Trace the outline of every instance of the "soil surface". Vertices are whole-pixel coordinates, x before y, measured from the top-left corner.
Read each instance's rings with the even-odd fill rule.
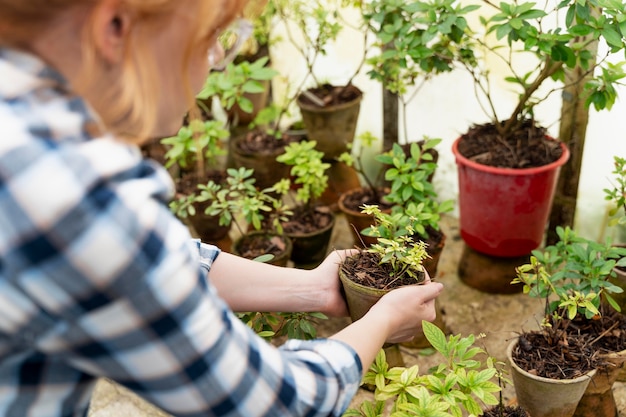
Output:
[[[264,154],[269,155],[273,154],[277,151],[285,148],[288,144],[298,139],[283,132],[280,138],[260,130],[253,130],[245,134],[245,138],[237,142],[237,146],[239,151],[244,154]]]
[[[296,235],[312,233],[326,228],[333,221],[333,215],[330,209],[325,206],[321,206],[315,207],[311,210],[302,206],[300,206],[293,210],[293,214],[288,221],[281,223],[285,232],[290,235]]]
[[[399,277],[394,276],[392,267],[388,263],[380,264],[380,255],[375,253],[371,253],[365,250],[361,250],[356,254],[345,259],[341,266],[341,270],[353,281],[364,286],[384,290],[389,290],[407,285],[414,285],[424,280],[424,272],[419,273],[417,279],[411,277],[406,274]]]
[[[505,406],[503,407],[495,407],[486,411],[483,415],[485,417],[529,417],[528,413],[524,410],[517,406]]]
[[[504,168],[528,168],[546,165],[559,159],[562,153],[559,142],[546,138],[546,130],[527,121],[522,127],[509,137],[503,139],[494,124],[475,125],[467,133],[462,136],[458,146],[459,153],[474,162],[485,165]]]
[[[519,338],[519,343],[512,353],[517,365],[534,375],[555,379],[570,379],[578,377],[602,365],[601,354],[620,352],[626,348],[626,318],[621,314],[609,308],[603,308],[602,316],[588,320],[583,317],[577,317],[572,323],[565,319],[560,329],[555,325],[551,328],[540,331],[521,334]]]
[[[351,102],[362,96],[362,91],[352,84],[345,86],[335,86],[328,84],[324,84],[324,85],[307,90],[317,97],[323,102],[325,106],[331,106]],[[305,95],[301,95],[298,99],[300,103],[308,105],[318,105]]]
[[[249,259],[253,259],[266,254],[270,254],[276,257],[284,253],[286,247],[286,243],[280,236],[253,235],[245,237],[239,244],[238,249],[241,256]]]
[[[358,191],[346,195],[343,202],[345,207],[355,212],[361,212],[362,207],[365,205],[378,205],[382,212],[388,212],[393,205],[384,200],[383,198],[385,194],[381,188],[376,194],[372,188],[363,188]]]

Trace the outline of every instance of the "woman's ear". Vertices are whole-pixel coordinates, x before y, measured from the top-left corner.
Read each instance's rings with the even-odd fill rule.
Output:
[[[121,62],[123,57],[128,34],[130,30],[131,21],[129,13],[121,4],[121,0],[102,0],[95,6],[93,20],[94,25],[92,29],[96,46],[100,55],[109,63],[114,64]]]

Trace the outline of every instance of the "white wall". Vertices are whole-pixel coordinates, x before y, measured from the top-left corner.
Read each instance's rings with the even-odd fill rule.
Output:
[[[433,183],[441,199],[456,199],[458,194],[456,165],[451,150],[452,142],[472,124],[486,122],[488,118],[478,104],[473,87],[473,83],[466,73],[459,71],[439,76],[423,88],[409,106],[407,113],[409,141],[420,140],[425,135],[443,139],[438,148],[440,156],[438,170]],[[626,157],[626,88],[620,88],[621,97],[610,111],[597,112],[591,109],[579,189],[575,228],[586,237],[596,239],[613,232],[604,230],[604,219],[608,202],[604,200],[603,189],[611,186],[613,155]],[[354,71],[362,56],[362,34],[350,28],[345,28],[337,44],[332,47],[328,56],[319,61],[316,72],[321,80],[344,84]],[[378,136],[382,136],[382,94],[380,84],[368,79],[366,66],[353,81],[364,93],[357,132],[371,131]],[[305,73],[304,67],[296,52],[285,40],[274,45],[272,49],[272,60],[276,69],[287,75],[291,83],[299,83]],[[561,103],[560,93],[550,95],[550,99],[538,106],[536,113],[537,119],[554,137],[558,134]],[[502,115],[506,115],[514,104],[515,95],[508,92],[508,86],[501,82],[493,86],[502,90],[496,99],[498,109],[502,109]],[[501,69],[496,62],[490,62],[489,66],[496,80]],[[276,95],[280,95],[285,83],[278,81],[274,85]],[[285,37],[283,29],[277,25],[276,35]],[[381,147],[370,152],[370,157]],[[453,215],[459,215],[456,209]]]

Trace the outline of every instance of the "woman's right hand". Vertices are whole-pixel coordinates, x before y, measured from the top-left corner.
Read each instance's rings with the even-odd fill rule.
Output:
[[[376,317],[367,317],[379,323],[386,322],[387,332],[386,343],[395,343],[408,341],[415,337],[421,329],[422,320],[433,321],[436,316],[435,299],[443,291],[443,284],[427,281],[424,285],[405,286],[391,291],[384,296],[370,309],[366,315]]]

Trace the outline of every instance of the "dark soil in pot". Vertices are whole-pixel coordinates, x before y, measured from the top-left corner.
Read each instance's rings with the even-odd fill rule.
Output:
[[[371,253],[365,250],[363,250],[354,255],[346,258],[341,265],[341,270],[353,281],[361,285],[382,290],[389,290],[403,286],[410,285],[414,285],[424,281],[425,276],[422,274],[418,280],[407,275],[397,277],[393,276],[390,264],[379,264],[380,260],[380,255],[375,253]]]
[[[317,97],[327,106],[336,105],[344,103],[349,103],[362,96],[362,91],[352,84],[345,86],[334,86],[329,84],[325,84],[318,87],[307,90]],[[301,103],[309,105],[318,105],[304,95],[302,95],[297,99]]]
[[[325,206],[320,206],[309,210],[304,207],[298,207],[293,210],[293,214],[288,221],[282,223],[284,231],[287,235],[306,234],[312,233],[325,228],[333,221],[333,215],[331,210]]]
[[[236,243],[236,247],[233,248],[234,252],[240,256],[249,259],[254,259],[263,255],[270,254],[274,256],[273,260],[268,263],[276,263],[285,264],[289,258],[291,247],[290,241],[285,237],[274,235],[270,235],[260,232],[253,233],[242,236]],[[284,262],[279,261],[284,258]]]
[[[483,417],[530,417],[526,411],[519,406],[504,406],[500,407],[494,407],[488,410],[483,413]]]
[[[526,121],[510,138],[505,139],[498,132],[494,124],[475,125],[465,134],[461,138],[458,149],[461,154],[473,162],[484,165],[505,168],[529,168],[547,165],[559,159],[562,153],[559,142],[548,138],[545,129],[534,125],[530,121]]]
[[[245,154],[261,154],[270,155],[276,153],[276,151],[284,149],[290,142],[296,140],[292,137],[286,134],[282,134],[281,138],[278,138],[263,131],[258,130],[248,131],[243,140],[237,142],[237,150]]]
[[[569,324],[567,333],[561,329],[550,328],[540,332],[531,332],[520,335],[519,343],[513,355],[516,364],[531,373],[548,378],[558,379],[573,378],[580,376],[591,370],[603,365],[600,355],[613,352],[619,352],[626,349],[626,316],[613,310],[607,310],[599,317],[589,320],[582,318],[577,318]]]

